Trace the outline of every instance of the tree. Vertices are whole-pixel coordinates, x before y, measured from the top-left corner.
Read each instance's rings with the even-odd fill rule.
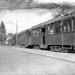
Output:
[[[5,25],[3,21],[1,21],[1,28],[4,29],[5,29]]]
[[[61,8],[60,12],[58,12],[59,15],[63,15],[64,16],[68,14],[73,13],[75,10],[75,4],[74,6],[72,2],[72,4],[67,2],[62,2],[64,3],[60,3],[59,6],[60,10]]]
[[[6,34],[6,32],[5,25],[3,21],[1,21],[1,22],[0,26],[1,24],[0,31],[1,33]]]
[[[3,42],[3,45],[6,39],[6,34],[5,36],[6,32],[5,25],[3,21],[1,21],[0,28],[0,33],[1,39],[0,37],[0,42]]]
[[[71,13],[75,11],[75,5],[72,3],[64,2],[62,3],[33,3],[31,7],[34,8],[43,9],[50,10],[51,13],[52,11],[53,16],[55,16],[59,15],[59,16],[63,15],[63,16],[67,14]]]

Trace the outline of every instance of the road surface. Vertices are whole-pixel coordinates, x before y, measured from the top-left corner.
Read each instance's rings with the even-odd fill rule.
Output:
[[[73,62],[74,63],[70,62],[61,60],[52,58],[50,57],[43,56],[31,53],[25,51],[21,51],[21,47],[19,51],[19,48],[10,47],[4,46],[0,46],[0,75],[75,75],[75,63]],[[25,50],[27,50],[26,48]]]

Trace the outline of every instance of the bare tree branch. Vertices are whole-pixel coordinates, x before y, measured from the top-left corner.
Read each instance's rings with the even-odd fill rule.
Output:
[[[59,14],[63,14],[64,15],[69,13],[71,9],[72,10],[75,11],[75,5],[71,5],[73,4],[66,2],[64,2],[60,4],[59,5],[61,9],[61,12],[60,10]]]
[[[47,9],[53,9],[59,7],[59,5],[55,3],[47,3],[39,4],[41,3],[37,4],[39,3],[34,3],[32,7],[32,8],[36,8]]]
[[[5,6],[4,4],[3,7],[1,5],[0,9],[7,9],[11,10],[18,9],[34,9],[32,8],[37,9],[43,9],[50,10],[53,14],[57,16],[58,15],[62,15],[63,14],[64,15],[70,13],[68,12],[72,12],[69,10],[71,10],[75,11],[75,5],[72,5],[72,3],[65,2],[61,3],[38,3],[33,0],[3,0],[7,3],[4,3],[8,5]],[[1,0],[0,2],[2,2]],[[7,7],[6,8],[6,6],[7,6]],[[42,13],[43,13],[43,12],[42,11]]]

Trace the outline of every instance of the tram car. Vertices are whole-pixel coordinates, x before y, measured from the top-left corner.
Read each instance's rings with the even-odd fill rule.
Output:
[[[69,52],[74,52],[75,50],[75,13],[65,16],[63,16],[55,17],[55,18],[42,23],[35,26],[34,26],[28,30],[24,31],[21,35],[20,33],[19,41],[20,45],[24,45],[23,44],[28,47],[34,48],[38,48],[45,49],[52,51]]]
[[[25,47],[30,47],[32,45],[29,45],[30,40],[29,35],[30,37],[30,29],[26,29],[28,30],[21,31],[18,35],[18,43],[22,48],[22,46]]]

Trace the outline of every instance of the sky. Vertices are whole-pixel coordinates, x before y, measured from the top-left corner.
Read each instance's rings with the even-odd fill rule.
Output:
[[[18,26],[18,32],[22,31],[23,30],[27,29],[33,26],[48,20],[52,18],[53,18],[52,14],[49,10],[43,9],[17,9],[13,10],[4,10],[0,12],[0,21],[3,21],[5,24],[6,28],[6,32],[9,33],[15,33],[16,31],[16,23]],[[49,4],[49,2],[60,3],[64,1],[65,0],[34,0],[37,1],[39,3],[44,3],[48,2]],[[71,2],[75,3],[75,1],[73,0],[66,0],[66,2]]]
[[[4,17],[2,19],[5,24],[7,32],[15,33],[16,31],[16,22],[17,20],[18,28],[18,32],[20,32],[21,31],[29,28],[42,22],[50,19],[50,11],[48,10],[38,10],[40,9],[26,10],[22,9],[20,10],[8,11],[7,10],[5,15],[3,12],[4,16],[3,14]],[[46,13],[43,15],[42,12]]]

